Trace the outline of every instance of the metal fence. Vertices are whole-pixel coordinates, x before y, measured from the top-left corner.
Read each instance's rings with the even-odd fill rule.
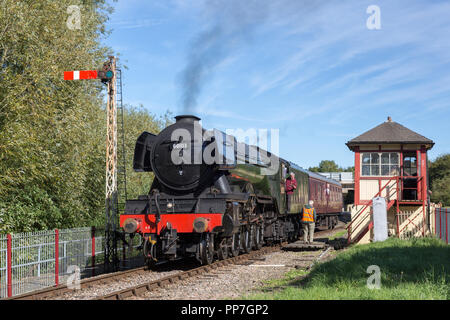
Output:
[[[318,174],[322,175],[330,179],[332,179],[338,181],[342,183],[353,183],[354,181],[353,172],[318,172]]]
[[[450,209],[448,208],[435,208],[434,211],[434,223],[435,221],[434,227],[435,233],[437,237],[444,241],[448,244],[449,242],[450,220]]]
[[[0,235],[0,297],[6,297],[7,295],[7,282],[8,284],[7,277],[7,236],[5,235]]]
[[[65,283],[72,273],[79,271],[82,278],[92,276],[103,272],[104,252],[104,230],[97,230],[93,228],[88,227],[84,228],[31,232],[4,235],[0,235],[0,298],[8,297]],[[119,241],[118,245],[119,265],[121,269],[142,265],[143,261],[142,256],[137,248],[141,245],[139,237],[131,238],[127,237],[125,242]]]

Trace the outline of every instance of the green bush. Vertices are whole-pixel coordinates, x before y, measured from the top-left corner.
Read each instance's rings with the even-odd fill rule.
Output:
[[[63,81],[63,71],[75,70],[98,69],[112,51],[100,43],[108,33],[104,25],[112,9],[105,0],[85,1],[80,2],[82,21],[81,29],[72,30],[67,27],[67,7],[74,4],[72,0],[43,0],[27,1],[5,0],[1,3],[0,18],[0,101],[0,233],[17,232],[96,225],[104,225],[105,190],[106,114],[104,103],[105,86],[99,81]],[[143,108],[128,107],[125,111],[126,144],[130,195],[136,195],[148,191],[152,176],[148,174],[137,176],[130,171],[135,140],[140,132],[145,130],[156,133],[167,123],[168,114],[158,119]]]

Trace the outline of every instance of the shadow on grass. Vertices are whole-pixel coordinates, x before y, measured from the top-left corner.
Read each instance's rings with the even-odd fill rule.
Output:
[[[438,239],[427,238],[407,240],[390,239],[386,241],[362,245],[357,245],[339,253],[335,259],[317,265],[306,278],[300,279],[288,280],[278,287],[274,286],[270,290],[284,289],[291,287],[307,289],[317,287],[344,288],[365,288],[368,277],[373,273],[367,273],[367,268],[372,265],[379,266],[381,274],[381,282],[383,289],[395,288],[400,285],[409,284],[419,285],[425,283],[440,286],[448,286],[450,278],[450,247]]]

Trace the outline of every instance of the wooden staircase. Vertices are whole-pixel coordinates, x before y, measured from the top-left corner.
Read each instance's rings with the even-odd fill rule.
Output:
[[[372,210],[372,206],[373,202],[371,199],[367,204],[363,205],[356,213],[349,224],[347,225],[348,243],[358,243],[373,227]],[[384,186],[372,197],[372,199],[381,196],[382,192],[386,189],[386,194],[385,198],[388,199],[387,204],[387,212],[392,206],[397,205],[397,212],[399,212],[399,203],[396,198],[392,200],[389,199],[394,196],[399,194],[399,180],[397,176],[394,176],[386,182]],[[395,188],[387,188],[394,179],[395,181]]]

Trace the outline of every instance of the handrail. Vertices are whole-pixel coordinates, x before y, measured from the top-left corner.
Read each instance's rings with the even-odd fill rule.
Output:
[[[365,206],[361,209],[359,211],[355,217],[347,226],[346,228],[348,231],[348,242],[350,242],[350,238],[353,233],[351,230],[352,225],[361,215],[373,202],[372,198],[367,205],[363,205]],[[382,191],[387,188],[388,185],[390,185],[391,181],[395,180],[396,181],[395,186],[396,184],[396,187],[392,189],[393,190],[398,193],[399,188],[398,185],[400,177],[398,176],[394,176],[389,179],[381,189],[375,194],[374,198],[381,195]],[[357,230],[359,226],[364,222],[367,217],[373,214],[369,211],[370,212],[366,215],[365,215],[363,219],[360,219],[360,220],[354,229],[355,230]],[[391,189],[390,191],[389,189],[389,194],[386,195],[389,199],[391,195]]]
[[[406,218],[407,222],[406,225],[405,225],[398,231],[400,232],[402,231],[408,226],[412,223],[416,228],[419,228],[419,226],[417,226],[414,222],[414,221],[421,213],[419,210],[418,212],[414,214],[414,218],[411,218],[410,220],[410,216],[407,216]],[[405,222],[404,220],[403,222]]]
[[[373,198],[380,196],[383,191],[389,186],[392,181],[396,181],[395,188],[389,190],[389,194],[386,194],[386,198],[391,199],[389,198],[397,192],[397,207],[401,197],[399,194],[400,190],[419,190],[419,185],[415,188],[400,188],[399,184],[401,180],[406,179],[417,179],[418,184],[423,180],[423,176],[393,176],[389,179],[388,179],[384,186],[375,194]],[[364,216],[361,219],[361,217],[368,207],[370,207],[373,203],[372,199],[367,203],[359,210],[354,218],[349,223],[346,228],[348,231],[348,235],[349,241],[352,234],[352,228],[353,226],[356,231],[360,225],[364,222],[366,218],[372,214],[370,211]],[[354,224],[355,222],[357,222],[355,227]],[[390,200],[389,203],[392,201]]]
[[[380,196],[382,191],[387,187],[392,180],[396,180],[397,184],[395,189],[398,193],[399,188],[398,185],[399,180],[407,178],[415,178],[419,181],[416,182],[419,182],[424,177],[420,176],[421,177],[413,176],[392,176],[386,183],[375,195],[373,198]],[[368,204],[365,205],[351,222],[347,225],[347,229],[352,225],[353,221],[357,219],[362,213],[366,208],[373,204],[371,199]],[[407,189],[418,190],[418,186],[417,188],[401,188],[403,189]]]
[[[420,176],[393,176],[393,177],[401,179],[414,179],[412,178],[420,180],[424,177]]]
[[[423,179],[425,177],[419,176],[421,177],[415,176],[398,176],[399,180],[399,181],[405,179],[417,179],[417,186],[414,188],[408,188],[403,186],[402,189],[402,191],[407,190],[416,190],[418,193],[419,188],[419,184]],[[400,201],[404,200],[403,197],[397,199]],[[423,201],[423,200],[424,199],[420,200]],[[420,199],[415,199],[418,200]],[[418,197],[418,194],[417,195]]]
[[[365,205],[355,217],[349,224],[348,226],[347,224],[347,229],[351,226],[354,221],[360,216],[364,210],[371,205],[372,201],[371,199],[368,204]],[[389,179],[383,187],[375,194],[374,198],[380,195],[381,195],[381,193],[389,184],[393,179],[398,180],[398,178],[397,176],[393,176],[393,177]]]
[[[364,217],[364,218],[359,219],[359,221],[357,225],[355,227],[356,230],[368,216],[372,214],[369,210],[369,213],[365,216]],[[357,220],[357,219],[356,217],[353,221],[352,219],[352,222]],[[370,207],[370,204],[367,204],[369,205],[365,205],[368,207]],[[350,230],[349,234],[353,233]],[[390,202],[389,200],[389,204],[391,201],[395,201],[395,200],[391,200]]]

